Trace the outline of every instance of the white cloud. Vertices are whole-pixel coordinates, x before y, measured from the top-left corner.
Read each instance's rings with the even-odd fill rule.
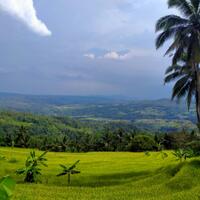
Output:
[[[0,0],[0,8],[8,13],[13,16],[24,22],[31,30],[43,36],[50,36],[51,34],[51,32],[43,22],[39,19],[38,19],[36,11],[34,7],[33,0]]]
[[[141,49],[137,48],[135,49],[131,49],[128,51],[127,51],[124,53],[116,51],[106,51],[105,49],[105,53],[103,53],[100,55],[99,56],[94,53],[90,53],[84,54],[84,57],[94,60],[95,59],[100,59],[115,60],[119,60],[123,61],[132,59],[138,57],[153,57],[157,55],[155,50],[147,49]]]
[[[121,55],[118,53],[114,51],[106,53],[103,57],[107,59],[118,60],[120,60]]]
[[[92,53],[87,53],[89,54],[84,54],[84,57],[86,57],[90,59],[95,59],[97,57]]]
[[[141,57],[154,56],[155,54],[156,53],[150,50],[142,49],[131,49],[133,50],[129,50],[127,53],[121,54],[115,51],[112,51],[107,53],[102,57],[106,59],[117,60],[126,60],[131,59],[135,57]]]

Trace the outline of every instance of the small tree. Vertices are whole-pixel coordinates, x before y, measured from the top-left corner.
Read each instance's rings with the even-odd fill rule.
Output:
[[[45,162],[48,160],[43,156],[45,156],[47,152],[42,153],[39,157],[36,156],[35,151],[31,151],[29,156],[28,156],[26,161],[25,163],[25,167],[16,171],[16,173],[22,175],[20,174],[25,174],[25,178],[24,180],[25,182],[29,182],[31,183],[36,182],[36,179],[37,175],[41,175],[40,171],[42,170],[37,166],[42,165],[46,167],[47,167],[47,164]]]
[[[8,176],[1,178],[0,181],[0,199],[3,200],[8,200],[12,197],[14,188],[15,188],[15,184],[16,184],[14,180]]]
[[[61,164],[59,165],[62,167],[63,171],[59,174],[56,176],[61,176],[68,175],[68,183],[69,185],[71,181],[71,177],[70,176],[74,174],[78,174],[81,172],[77,170],[75,170],[76,166],[80,161],[79,159],[78,161],[77,161],[72,165],[69,167],[65,166]]]
[[[129,150],[134,152],[137,151],[135,152],[142,151],[140,152],[145,151],[152,151],[156,149],[157,149],[156,144],[152,137],[145,135],[137,135],[137,137],[136,135],[130,143],[129,146]]]

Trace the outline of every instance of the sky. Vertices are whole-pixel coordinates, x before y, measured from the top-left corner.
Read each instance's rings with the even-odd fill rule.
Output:
[[[170,86],[164,86],[163,81],[165,69],[170,63],[169,58],[163,56],[165,48],[156,52],[155,45],[155,23],[161,16],[174,12],[167,9],[167,0],[74,0],[58,0],[54,1],[46,0],[0,0],[0,84],[0,91],[30,94],[71,95],[93,95],[126,96],[138,99],[154,99],[170,97]]]

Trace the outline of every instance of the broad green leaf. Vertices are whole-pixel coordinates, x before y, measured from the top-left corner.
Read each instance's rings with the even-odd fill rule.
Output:
[[[8,194],[7,193],[3,187],[3,186],[0,185],[0,199],[3,200],[8,200],[9,198]]]
[[[13,193],[13,191],[15,187],[15,181],[11,178],[8,176],[7,177],[3,177],[0,181],[0,185],[1,195],[6,196],[2,194],[6,193],[8,197],[11,197]]]

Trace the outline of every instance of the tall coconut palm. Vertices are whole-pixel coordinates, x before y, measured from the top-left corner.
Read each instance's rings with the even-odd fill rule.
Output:
[[[195,92],[196,102],[196,111],[197,115],[198,123],[200,123],[200,70],[199,66],[200,60],[200,0],[168,0],[168,4],[169,8],[177,8],[180,12],[180,16],[176,15],[168,15],[163,17],[158,20],[156,26],[156,30],[159,34],[156,40],[156,45],[157,49],[163,46],[164,43],[172,38],[172,42],[167,50],[165,55],[169,55],[172,56],[172,65],[174,66],[180,61],[183,54],[187,54],[187,66],[193,69],[195,84],[194,88]],[[179,94],[179,97],[181,97],[181,94],[184,90],[181,92],[182,86],[187,87],[183,83],[186,77],[180,81],[178,85],[177,85],[175,93]]]

